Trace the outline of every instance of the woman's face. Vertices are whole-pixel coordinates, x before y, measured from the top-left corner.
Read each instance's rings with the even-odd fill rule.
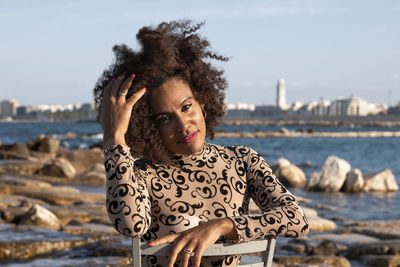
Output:
[[[187,155],[195,153],[201,150],[204,146],[206,133],[206,127],[201,105],[195,98],[188,84],[181,80],[174,78],[169,80],[152,92],[151,101],[150,105],[154,114],[152,118],[158,127],[161,139],[168,151],[175,155]]]

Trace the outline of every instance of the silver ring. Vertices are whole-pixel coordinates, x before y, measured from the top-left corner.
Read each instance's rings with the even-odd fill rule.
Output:
[[[120,92],[119,91],[119,95],[126,96],[127,94]]]
[[[194,252],[193,251],[189,249],[183,249],[183,252],[190,255]]]

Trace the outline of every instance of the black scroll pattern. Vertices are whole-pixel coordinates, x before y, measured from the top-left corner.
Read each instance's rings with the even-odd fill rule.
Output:
[[[194,227],[201,223],[217,218],[229,217],[235,224],[238,235],[237,239],[231,241],[221,236],[220,241],[243,242],[270,236],[280,236],[295,237],[306,234],[308,230],[308,225],[301,209],[291,193],[277,180],[271,169],[261,156],[251,149],[243,146],[221,146],[206,144],[200,152],[189,156],[180,156],[172,158],[178,166],[168,165],[143,163],[133,159],[126,147],[117,146],[108,148],[105,152],[105,164],[107,176],[107,208],[111,219],[119,232],[128,236],[142,236],[142,241],[150,241],[168,233],[174,233]],[[232,266],[237,263],[238,257],[203,257],[201,266]],[[165,266],[166,258],[149,256],[143,258],[143,266]],[[262,212],[258,214],[249,215],[248,211],[250,199],[254,200]]]

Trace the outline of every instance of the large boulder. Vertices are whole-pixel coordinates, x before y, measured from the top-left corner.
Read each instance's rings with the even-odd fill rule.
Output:
[[[277,163],[271,166],[277,177],[285,186],[290,187],[304,187],[306,183],[306,178],[305,174],[301,169],[284,158],[280,158]]]
[[[56,215],[55,215],[50,211],[43,207],[39,205],[35,204],[25,213],[20,216],[16,217],[15,218],[14,220],[17,225],[32,225],[43,228],[54,230],[59,230],[60,228],[60,222]]]
[[[368,192],[369,191],[398,191],[399,187],[396,182],[395,178],[393,174],[389,169],[384,169],[386,170],[372,174],[368,174],[364,176],[364,191]]]
[[[42,174],[50,176],[63,177],[70,178],[74,178],[76,174],[76,170],[68,160],[63,158],[57,158],[52,161],[52,163],[46,165],[41,169],[39,173]]]
[[[28,146],[31,150],[42,152],[51,153],[56,153],[59,149],[59,140],[58,140],[55,138],[50,136],[40,135],[37,139],[29,143]]]
[[[364,185],[364,181],[362,173],[357,167],[356,169],[352,170],[348,173],[347,174],[345,182],[343,186],[342,191],[349,192],[361,192],[363,189]]]
[[[329,156],[325,161],[322,167],[321,172],[312,174],[309,180],[307,187],[308,190],[322,191],[327,192],[336,192],[340,190],[345,182],[347,173],[351,170],[351,165],[346,161],[335,156]]]
[[[104,164],[104,160],[103,151],[97,147],[92,149],[86,149],[74,150],[60,149],[59,153],[58,153],[61,157],[66,159],[73,165],[76,170],[77,174],[81,174],[90,171],[97,163]]]

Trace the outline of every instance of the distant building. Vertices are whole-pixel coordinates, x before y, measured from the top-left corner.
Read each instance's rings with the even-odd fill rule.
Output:
[[[0,116],[3,117],[12,117],[16,115],[17,114],[18,102],[15,100],[11,99],[9,100],[5,100],[1,102],[0,103]]]
[[[227,107],[227,111],[226,118],[230,119],[237,118],[247,118],[251,117],[254,110],[255,110],[255,106],[250,104],[242,103],[239,103],[235,104],[228,104]]]
[[[286,89],[285,80],[281,78],[281,79],[278,80],[277,89],[277,96],[276,105],[279,109],[284,110],[286,110],[288,107],[286,100]]]
[[[366,116],[369,114],[368,109],[368,103],[366,100],[356,97],[351,97],[349,98],[339,98],[333,101],[333,102],[330,107],[329,115],[336,116]]]

